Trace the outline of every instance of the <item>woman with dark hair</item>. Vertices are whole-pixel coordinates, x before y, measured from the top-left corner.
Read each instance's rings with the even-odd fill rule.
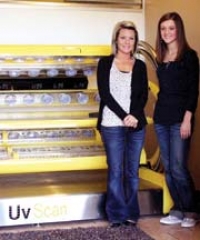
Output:
[[[194,227],[196,222],[194,191],[194,186],[193,181],[188,169],[188,160],[191,138],[194,127],[194,116],[197,106],[199,91],[199,60],[197,54],[189,45],[186,39],[183,21],[179,14],[175,12],[170,12],[163,15],[158,22],[156,45],[157,59],[158,63],[157,74],[160,88],[154,114],[155,129],[157,134],[161,154],[161,158],[164,166],[166,180],[174,205],[167,217],[161,218],[160,222],[164,224],[181,224],[182,227]]]
[[[138,199],[138,191],[139,179],[138,174],[141,152],[144,144],[146,119],[144,111],[148,96],[148,86],[146,65],[142,60],[136,59],[135,54],[137,49],[138,39],[138,33],[134,23],[127,21],[118,22],[113,30],[112,41],[112,54],[99,60],[97,72],[97,76],[98,88],[101,100],[100,105],[98,121],[98,128],[101,134],[105,147],[107,159],[108,169],[107,196],[106,203],[106,211],[109,222],[111,222],[111,227],[117,227],[122,224],[129,225],[134,225],[137,223],[140,213]]]

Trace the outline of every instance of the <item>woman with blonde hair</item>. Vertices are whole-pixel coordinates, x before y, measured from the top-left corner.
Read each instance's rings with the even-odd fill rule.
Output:
[[[139,219],[140,213],[138,198],[138,189],[139,181],[138,172],[141,152],[143,147],[145,135],[145,126],[147,122],[145,117],[144,108],[146,104],[148,96],[148,86],[146,65],[143,61],[136,58],[135,54],[137,50],[138,40],[138,32],[133,22],[129,21],[118,22],[113,30],[112,41],[112,55],[103,57],[99,60],[97,74],[98,90],[101,97],[98,121],[98,128],[101,134],[105,146],[108,168],[106,211],[108,219],[112,227],[117,227],[123,224],[128,225],[135,225]]]

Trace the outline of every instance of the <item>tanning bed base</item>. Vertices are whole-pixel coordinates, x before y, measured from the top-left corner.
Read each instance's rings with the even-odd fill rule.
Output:
[[[36,224],[73,221],[106,219],[104,209],[105,204],[106,180],[106,170],[96,170],[94,171],[80,171],[45,173],[26,174],[22,175],[18,174],[4,175],[0,176],[1,193],[0,194],[0,208],[1,212],[0,227],[1,227]],[[144,180],[140,180],[140,189],[138,195],[141,212],[141,216],[162,214],[162,190],[159,186],[155,185],[148,181]]]

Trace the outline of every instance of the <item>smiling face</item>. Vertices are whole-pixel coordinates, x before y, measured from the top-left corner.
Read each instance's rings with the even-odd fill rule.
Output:
[[[160,25],[160,32],[161,38],[166,44],[170,44],[176,42],[177,42],[177,28],[175,22],[172,20],[165,20],[167,21],[163,21]]]
[[[134,48],[136,39],[135,36],[135,32],[131,29],[121,29],[118,36],[117,41],[117,49],[118,53],[120,52],[126,54],[130,54],[134,52]]]

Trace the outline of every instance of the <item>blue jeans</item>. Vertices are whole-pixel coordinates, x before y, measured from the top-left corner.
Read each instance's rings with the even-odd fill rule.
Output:
[[[174,206],[172,211],[178,211],[182,213],[182,217],[184,217],[184,212],[195,212],[194,199],[194,185],[190,174],[188,168],[188,157],[190,146],[190,138],[185,139],[181,139],[180,132],[180,124],[176,124],[167,126],[159,124],[155,124],[155,128],[158,139],[161,154],[161,158],[164,168],[166,177],[166,181],[172,198],[174,202]]]
[[[108,171],[107,192],[106,209],[107,217],[110,222],[122,222],[128,219],[137,221],[139,217],[140,213],[138,201],[138,193],[139,179],[138,174],[140,159],[141,152],[143,147],[145,134],[145,129],[138,131],[133,131],[128,128],[124,127],[105,127],[101,126],[101,133],[105,148],[107,157]]]

